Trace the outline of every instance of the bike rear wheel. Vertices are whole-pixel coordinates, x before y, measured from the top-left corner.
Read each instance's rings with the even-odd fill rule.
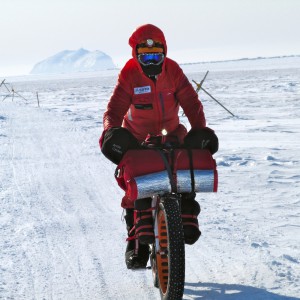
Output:
[[[155,269],[152,274],[156,274],[157,283],[163,300],[176,300],[182,299],[184,290],[185,270],[185,249],[184,236],[181,217],[181,214],[176,196],[170,195],[170,196],[162,198],[157,209],[156,221],[157,227],[157,232],[158,246],[155,250]]]

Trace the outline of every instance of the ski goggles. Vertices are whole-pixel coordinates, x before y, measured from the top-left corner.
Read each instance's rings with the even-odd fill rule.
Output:
[[[162,53],[143,53],[138,55],[138,60],[143,66],[152,65],[158,65],[162,63],[164,59],[164,54]]]

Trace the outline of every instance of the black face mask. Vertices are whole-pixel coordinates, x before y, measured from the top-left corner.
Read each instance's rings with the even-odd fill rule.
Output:
[[[162,64],[164,63],[162,63],[158,65],[151,64],[146,66],[141,65],[143,71],[146,75],[150,77],[151,76],[155,76],[161,73],[162,71]]]

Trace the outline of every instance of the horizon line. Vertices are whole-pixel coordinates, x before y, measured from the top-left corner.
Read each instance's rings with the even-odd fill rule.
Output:
[[[300,57],[300,54],[293,54],[289,55],[284,55],[270,56],[266,56],[248,57],[232,59],[215,60],[207,61],[189,62],[179,63],[179,65],[199,64],[213,63],[228,62],[235,62],[240,61],[251,60],[276,59],[285,58],[296,57]]]

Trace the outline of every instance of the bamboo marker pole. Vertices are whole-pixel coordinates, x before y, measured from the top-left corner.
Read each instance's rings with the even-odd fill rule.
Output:
[[[36,92],[37,99],[38,105],[38,107],[40,107],[39,98],[38,92]]]
[[[197,86],[196,91],[198,94],[200,90],[202,90],[216,102],[228,112],[234,117],[236,116],[230,111],[215,98],[208,92],[202,87],[202,85],[207,76],[209,71],[207,71],[204,77],[200,83],[198,83],[194,80],[192,80],[196,85]]]

